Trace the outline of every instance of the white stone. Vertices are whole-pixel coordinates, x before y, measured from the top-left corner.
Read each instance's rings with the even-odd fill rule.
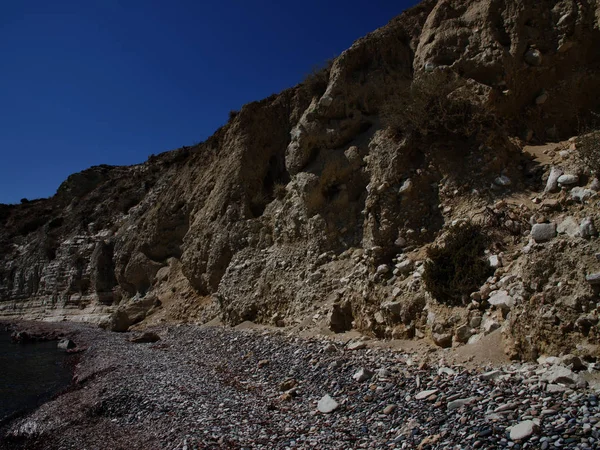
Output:
[[[412,260],[408,259],[405,260],[397,264],[396,265],[396,269],[398,269],[399,273],[403,274],[407,274],[411,272],[412,269],[414,264]]]
[[[403,194],[408,193],[412,190],[413,184],[411,180],[409,179],[407,179],[402,185],[399,189],[399,194]]]
[[[326,413],[324,414],[330,413],[337,409],[339,406],[338,402],[334,400],[331,396],[327,395],[325,395],[320,399],[318,403],[317,408],[321,413]]]
[[[566,367],[558,365],[553,365],[544,371],[541,377],[541,381],[547,382],[551,384],[558,384],[569,385],[576,384],[578,380],[578,377],[573,371]]]
[[[579,236],[580,232],[578,223],[576,221],[572,216],[567,216],[561,223],[557,225],[557,229],[556,230],[558,234],[566,234],[571,237]]]
[[[373,376],[373,372],[363,368],[361,368],[354,374],[352,378],[358,382],[362,382],[367,380],[371,378]]]
[[[515,304],[515,300],[509,295],[507,291],[503,290],[493,291],[488,300],[490,305],[496,306],[502,309],[508,309],[512,308]]]
[[[389,266],[385,264],[384,264],[377,266],[377,274],[385,274],[389,272],[390,270]]]
[[[558,190],[558,179],[563,173],[562,169],[556,167],[552,167],[548,178],[545,190],[545,192],[554,192]]]
[[[581,203],[585,202],[588,199],[597,195],[596,192],[590,189],[579,187],[575,187],[570,191],[570,195],[572,199]]]
[[[502,263],[500,257],[497,255],[491,255],[488,259],[490,267],[491,267],[495,269],[496,268],[502,267]]]
[[[572,174],[564,174],[559,177],[558,178],[557,180],[560,185],[573,185],[578,183],[579,179],[578,175]]]
[[[539,426],[535,422],[531,420],[527,420],[519,423],[510,428],[510,437],[513,441],[526,439],[539,430]]]

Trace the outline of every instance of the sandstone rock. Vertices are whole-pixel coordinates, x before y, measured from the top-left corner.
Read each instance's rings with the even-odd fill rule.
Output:
[[[543,105],[547,101],[549,96],[547,92],[545,91],[544,91],[538,95],[535,100],[535,103],[538,105]]]
[[[156,332],[150,331],[146,331],[144,332],[139,334],[131,338],[130,341],[133,343],[154,343],[162,339],[160,337]]]
[[[487,317],[483,320],[482,327],[486,335],[500,328],[500,324],[497,321],[490,317]]]
[[[321,413],[328,414],[336,410],[339,406],[338,402],[328,395],[324,395],[318,402],[317,408]]]
[[[470,328],[466,325],[462,325],[456,329],[456,339],[459,341],[457,342],[466,343],[471,336],[472,334]]]
[[[448,333],[432,333],[432,338],[435,344],[443,348],[447,348],[452,346],[452,335]]]
[[[126,332],[131,324],[131,320],[128,315],[124,310],[116,310],[111,316],[108,321],[101,324],[102,327],[114,332]]]
[[[279,388],[280,391],[287,391],[297,386],[297,380],[293,378],[289,378],[280,383]]]
[[[533,435],[534,433],[538,433],[540,428],[534,421],[530,420],[526,420],[519,423],[510,428],[510,438],[514,441],[527,439]]]
[[[546,223],[542,224],[534,224],[531,230],[531,235],[534,240],[539,243],[548,241],[553,239],[556,235],[556,224],[552,223]]]
[[[397,408],[397,405],[391,404],[385,407],[382,412],[383,412],[383,414],[389,415],[393,413]]]
[[[477,328],[481,325],[482,319],[482,317],[480,316],[475,316],[471,318],[469,324],[471,328]]]

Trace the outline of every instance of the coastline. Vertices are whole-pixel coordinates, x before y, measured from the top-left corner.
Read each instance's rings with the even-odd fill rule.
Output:
[[[70,389],[4,427],[0,439],[1,449],[175,449],[210,448],[417,448],[446,448],[450,445],[469,445],[473,448],[504,448],[509,440],[510,428],[529,418],[539,421],[534,434],[519,442],[522,448],[536,448],[550,436],[596,443],[597,429],[583,428],[593,420],[600,421],[600,410],[594,393],[581,387],[545,382],[537,364],[518,364],[502,367],[491,364],[473,368],[451,362],[451,354],[380,348],[378,342],[346,337],[301,337],[287,329],[237,329],[189,325],[171,325],[150,329],[161,337],[157,342],[135,343],[130,340],[136,333],[114,333],[81,324],[43,324],[45,329],[60,328],[86,350],[80,353]],[[332,397],[337,405],[331,413],[319,412],[319,402],[326,394]],[[559,421],[566,414],[574,421]]]

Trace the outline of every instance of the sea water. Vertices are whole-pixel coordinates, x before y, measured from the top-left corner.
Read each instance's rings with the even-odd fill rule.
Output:
[[[66,364],[68,356],[64,350],[57,349],[57,342],[53,341],[21,344],[11,343],[10,333],[0,331],[0,423],[14,414],[34,408],[48,400],[54,395],[68,386],[71,380],[71,373]]]

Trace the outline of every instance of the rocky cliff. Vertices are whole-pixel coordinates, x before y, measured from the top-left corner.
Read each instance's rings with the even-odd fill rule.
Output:
[[[574,350],[593,355],[598,342],[597,281],[599,245],[594,224],[598,222],[597,135],[591,132],[600,107],[600,4],[596,1],[493,1],[426,0],[357,42],[321,71],[310,76],[301,85],[245,107],[204,143],[153,156],[143,164],[129,167],[98,166],[68,177],[53,198],[0,207],[0,317],[52,320],[85,320],[122,330],[139,321],[206,321],[218,316],[231,325],[250,320],[282,326],[326,326],[336,332],[352,328],[380,337],[427,338],[444,347],[472,342],[501,327],[507,350],[515,359]],[[459,250],[448,256],[453,241]]]

